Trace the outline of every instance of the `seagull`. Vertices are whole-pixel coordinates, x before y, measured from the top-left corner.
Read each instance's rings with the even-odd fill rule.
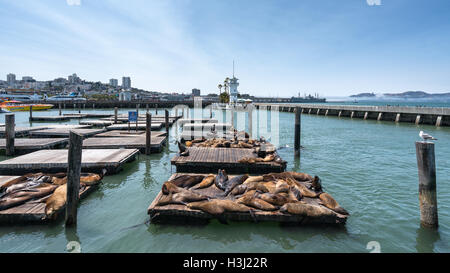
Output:
[[[419,135],[422,139],[426,141],[431,140],[438,140],[432,136],[428,134],[423,132],[424,131],[420,131]]]

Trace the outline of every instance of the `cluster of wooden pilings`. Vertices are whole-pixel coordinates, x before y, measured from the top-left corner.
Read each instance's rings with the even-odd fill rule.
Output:
[[[254,104],[257,109],[263,108],[270,110],[275,107],[281,112],[295,112],[295,107],[300,107],[303,114],[344,117],[351,118],[355,118],[367,120],[389,121],[396,122],[403,122],[419,124],[426,124],[438,126],[450,126],[450,108],[440,107],[422,107],[400,106],[360,106],[338,105],[308,104],[272,104],[256,103]]]

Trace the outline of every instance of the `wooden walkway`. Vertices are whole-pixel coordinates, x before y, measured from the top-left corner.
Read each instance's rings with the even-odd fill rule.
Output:
[[[59,216],[60,217],[64,215],[65,207],[64,206],[53,214],[51,218],[46,218],[45,208],[46,206],[44,202],[36,202],[30,201],[24,204],[4,210],[0,210],[0,224],[3,225],[30,224],[40,224],[47,223],[53,220],[57,220]],[[84,198],[86,196],[96,188],[97,188],[97,184],[93,186],[87,186],[84,188],[80,189],[79,195],[80,199]]]
[[[29,119],[31,121],[49,121],[47,122],[56,121],[65,121],[70,119],[70,117],[68,116],[34,116]]]
[[[18,138],[14,140],[15,153],[22,154],[36,151],[45,149],[64,148],[68,142],[68,138]],[[0,139],[0,150],[6,150],[6,139]]]
[[[146,132],[141,130],[139,131],[131,130],[130,132],[121,130],[112,130],[110,131],[106,131],[106,132],[95,135],[94,137],[141,137],[145,137]],[[151,134],[152,137],[163,136],[167,135],[165,131],[152,131]]]
[[[156,206],[162,196],[161,190],[148,208],[148,214],[150,215],[152,223],[187,223],[206,224],[209,220],[214,218],[214,216],[199,210],[188,209],[185,205],[177,204],[173,204],[162,206]],[[333,216],[311,217],[296,215],[282,213],[278,211],[265,211],[254,209],[254,216],[258,222],[278,222],[302,224],[332,224],[330,225],[343,224],[346,222],[347,216],[336,213],[333,214]],[[222,215],[224,219],[232,221],[247,221],[254,222],[255,220],[249,213],[231,212],[227,212]],[[223,191],[218,189],[214,184],[207,188],[195,190],[195,192],[214,198],[217,197],[223,199]],[[319,205],[318,198],[312,198],[304,197],[303,200],[309,204],[314,205]],[[168,179],[172,180],[181,175],[185,175],[187,173],[175,173]],[[231,195],[225,198],[233,200]],[[233,178],[230,174],[229,179]]]
[[[90,125],[98,127],[102,127],[109,126],[114,124],[114,121],[98,120],[86,120],[84,121],[83,121],[78,122],[82,125]]]
[[[247,157],[256,158],[257,154],[252,149],[236,148],[216,148],[194,147],[189,148],[189,156],[181,156],[177,155],[172,158],[171,164],[176,166],[177,172],[189,172],[212,173],[217,173],[218,169],[226,169],[228,173],[232,173],[236,174],[241,173],[246,173],[257,174],[273,172],[283,172],[286,168],[286,161],[280,164],[275,162],[260,162],[249,164],[237,162],[242,158]]]
[[[32,131],[41,130],[46,128],[48,127],[15,127],[15,137],[21,137],[28,136]],[[5,138],[5,127],[0,127],[0,137]]]
[[[130,123],[130,125],[129,127],[127,123],[125,124],[116,124],[106,127],[107,130],[130,130],[136,130],[136,123]],[[151,129],[154,130],[158,130],[162,128],[162,123],[153,123],[152,121],[151,125]],[[138,123],[137,125],[137,129],[140,130],[145,130],[146,128],[146,123]]]
[[[86,137],[90,137],[95,135],[106,131],[105,129],[75,129],[57,128],[53,128],[51,129],[47,129],[34,131],[30,132],[30,136],[33,137],[49,138],[58,137],[69,137],[70,131],[73,131],[81,135],[86,138]]]
[[[32,172],[46,172],[50,173],[63,172],[67,172],[68,162],[68,150],[42,150],[10,159],[6,160],[0,162],[0,174],[5,175],[20,175]],[[102,169],[106,169],[108,174],[120,171],[124,163],[134,160],[139,151],[136,149],[83,149],[81,166],[83,171],[101,172]]]
[[[183,125],[183,132],[196,131],[210,131],[214,129],[217,131],[230,131],[232,127],[232,125],[227,123],[187,123]]]
[[[83,149],[120,149],[124,148],[129,149],[139,149],[143,153],[145,153],[146,145],[146,139],[145,134],[143,136],[131,137],[97,137],[85,139],[83,142]],[[151,137],[151,152],[157,153],[161,152],[166,142],[166,136],[159,136],[157,137]]]

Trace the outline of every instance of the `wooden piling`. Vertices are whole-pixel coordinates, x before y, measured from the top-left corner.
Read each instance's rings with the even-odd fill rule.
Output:
[[[378,114],[377,121],[381,121],[383,116],[383,113],[381,112]]]
[[[416,125],[420,124],[421,120],[421,115],[417,115],[416,118],[415,123]]]
[[[165,113],[165,127],[167,135],[167,139],[168,139],[169,133],[169,112],[166,108]]]
[[[367,112],[366,111],[364,115],[364,119],[365,121],[368,117],[369,113]]]
[[[117,124],[118,120],[118,107],[115,107],[114,110],[114,124]]]
[[[66,226],[76,225],[77,221],[77,210],[79,198],[80,178],[81,169],[82,149],[83,138],[81,135],[71,131],[69,138],[68,163],[67,176],[67,192],[66,211],[65,220]]]
[[[14,155],[15,151],[15,115],[13,114],[6,114],[5,117],[5,128],[6,148],[6,156],[10,156]]]
[[[29,121],[32,121],[33,114],[32,113],[33,109],[32,111],[33,105],[30,105],[29,114]]]
[[[300,140],[301,130],[301,109],[300,107],[296,107],[295,114],[295,141],[294,145],[295,151],[295,156],[300,156],[300,149],[301,143],[300,145],[301,138]]]
[[[422,226],[432,228],[438,228],[438,212],[436,190],[436,177],[435,160],[434,143],[422,141],[415,142],[418,168],[419,184],[419,196],[420,212],[421,214],[420,218]]]
[[[436,122],[435,126],[440,127],[442,122],[442,116],[438,116],[436,120]]]
[[[151,121],[152,117],[150,113],[148,111],[146,114],[146,150],[146,155],[150,155],[151,153]]]
[[[249,137],[251,140],[252,136],[253,128],[252,122],[253,122],[252,114],[253,110],[253,106],[249,106],[248,114],[249,130]]]
[[[62,112],[61,103],[59,103],[59,116],[62,116]]]
[[[396,123],[400,122],[401,115],[402,114],[398,113],[396,115],[395,121]]]

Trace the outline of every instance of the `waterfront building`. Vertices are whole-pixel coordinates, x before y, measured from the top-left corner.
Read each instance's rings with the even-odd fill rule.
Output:
[[[200,93],[200,89],[198,89],[194,88],[193,90],[192,88],[192,96],[200,96],[201,92]]]
[[[68,80],[69,84],[76,84],[81,83],[81,79],[78,77],[76,73],[73,74],[69,76],[68,75]]]
[[[117,87],[118,85],[118,80],[116,79],[110,79],[109,82],[110,86]]]
[[[238,92],[237,88],[239,85],[238,80],[233,74],[233,79],[232,77],[229,81],[230,99],[230,103],[236,103],[238,98]]]
[[[125,89],[131,89],[131,78],[129,77],[122,77],[122,88]]]
[[[33,77],[29,76],[23,76],[22,79],[23,82],[33,82],[34,81]]]
[[[127,91],[121,91],[119,94],[119,101],[131,101],[132,97],[132,96],[131,92]]]
[[[16,81],[16,75],[11,73],[7,75],[7,82],[9,86],[14,86],[14,85]]]

